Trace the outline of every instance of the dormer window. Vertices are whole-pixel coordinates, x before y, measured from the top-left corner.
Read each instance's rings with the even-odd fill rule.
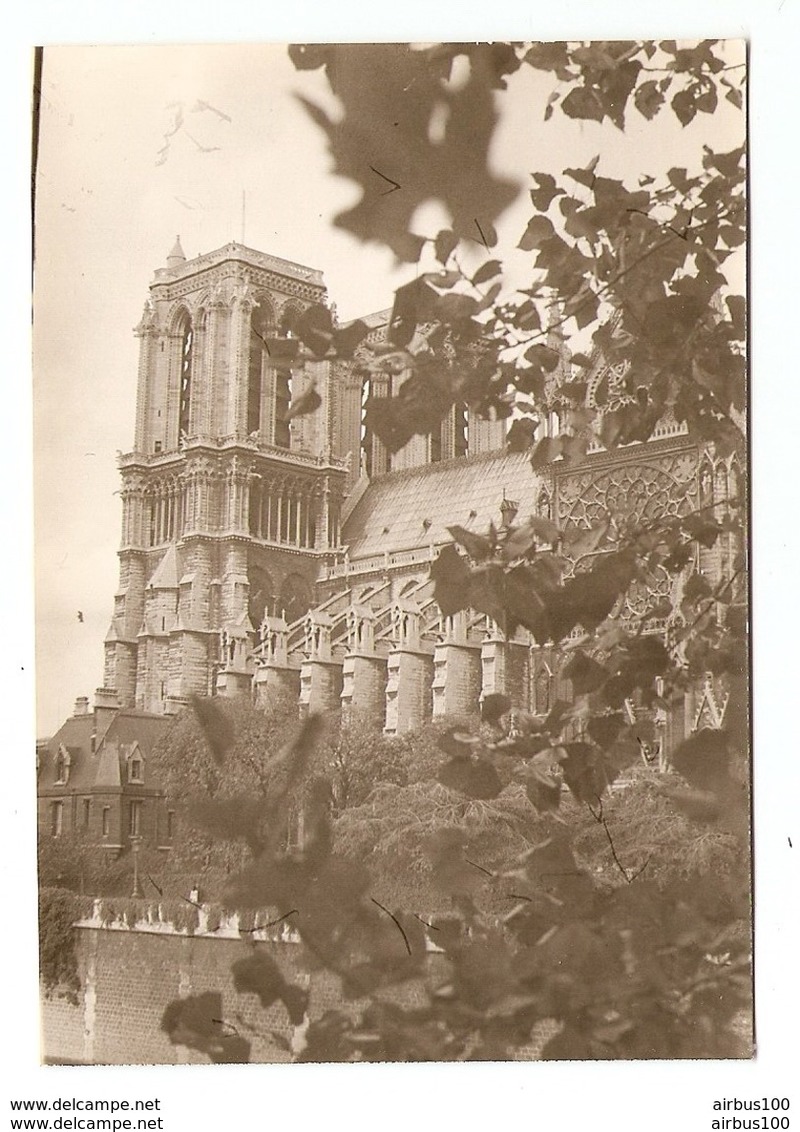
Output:
[[[128,771],[128,783],[143,784],[144,760],[137,746],[129,756],[127,761]]]
[[[66,785],[69,779],[70,763],[70,755],[61,747],[55,761],[55,781],[57,785]]]

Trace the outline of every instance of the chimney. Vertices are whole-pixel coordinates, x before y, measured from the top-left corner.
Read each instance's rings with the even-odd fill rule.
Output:
[[[121,706],[116,689],[102,688],[97,688],[95,692],[94,712],[95,720],[96,743],[99,744]]]
[[[85,696],[81,696],[76,698],[73,716],[85,716],[89,714],[89,699]]]

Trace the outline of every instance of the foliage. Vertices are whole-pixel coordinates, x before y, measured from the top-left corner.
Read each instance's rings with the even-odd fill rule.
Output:
[[[81,903],[75,893],[66,889],[44,886],[39,889],[39,945],[40,979],[46,995],[60,995],[75,1003],[81,987],[73,926],[80,913]]]
[[[80,894],[120,898],[131,895],[134,885],[134,866],[133,853],[106,849],[90,836],[81,832],[63,834],[56,838],[40,833],[38,837],[39,886],[53,886],[68,889]],[[170,869],[169,860],[161,850],[145,846],[139,848],[137,867],[140,886],[155,893],[157,888],[185,886],[186,878],[177,870]],[[158,878],[158,886],[154,885],[152,878]],[[188,877],[189,887],[193,878]]]
[[[456,721],[439,720],[419,729],[393,736],[385,736],[355,716],[330,733],[330,753],[327,770],[331,774],[334,804],[337,813],[362,805],[367,802],[375,788],[391,785],[403,787],[423,781],[435,781],[440,755],[437,738]]]
[[[437,885],[427,850],[432,838],[449,831],[463,836],[464,857],[472,861],[475,872],[473,890],[483,910],[497,910],[498,904],[490,882],[495,870],[531,844],[532,828],[530,807],[521,789],[509,790],[493,801],[463,798],[436,781],[423,781],[401,786],[387,784],[376,787],[364,804],[341,813],[332,825],[337,850],[367,865],[372,881],[371,893],[383,903],[412,909],[424,915],[453,911],[449,893],[443,893]]]
[[[232,805],[225,780],[234,738],[208,739],[204,778],[212,799],[194,814],[214,836],[240,837],[249,863],[229,881],[226,898],[244,906],[298,910],[292,921],[312,961],[337,975],[354,1008],[304,1020],[302,1060],[504,1059],[516,1053],[544,1019],[558,1024],[542,1055],[551,1058],[729,1057],[747,1053],[736,1030],[750,1004],[748,867],[747,630],[743,585],[746,502],[738,481],[727,494],[671,514],[620,508],[583,527],[560,527],[545,516],[479,533],[456,525],[430,571],[441,612],[483,611],[509,636],[521,625],[539,645],[562,648],[570,695],[536,717],[501,695],[486,699],[482,726],[440,731],[435,779],[403,780],[402,758],[379,743],[388,781],[369,794],[357,754],[340,744],[338,783],[313,717],[258,779],[259,793]],[[368,399],[365,423],[393,451],[437,426],[456,401],[484,415],[514,418],[509,447],[529,451],[533,475],[582,463],[593,444],[610,451],[651,438],[660,420],[685,426],[692,443],[743,464],[745,305],[737,286],[745,235],[744,148],[699,153],[696,167],[641,174],[634,185],[605,175],[599,157],[584,167],[532,174],[531,214],[517,246],[528,258],[529,286],[509,294],[504,263],[492,257],[470,273],[460,263],[465,241],[495,245],[495,223],[517,191],[489,168],[488,158],[503,92],[530,68],[552,75],[554,88],[542,112],[621,129],[671,112],[684,127],[725,101],[740,109],[743,73],[718,44],[648,43],[308,46],[291,51],[299,69],[323,68],[343,113],[336,122],[306,100],[309,113],[326,133],[337,172],[359,184],[363,198],[335,222],[363,240],[380,240],[404,261],[418,260],[426,244],[440,265],[397,290],[385,345],[365,344],[366,325],[340,329],[330,311],[311,307],[296,320],[297,358],[351,358],[359,345],[362,372],[393,380],[392,396]],[[727,704],[723,729],[702,728],[670,753],[672,771],[656,775],[658,719],[705,679],[717,683]],[[389,905],[375,895],[376,876],[402,845],[412,878],[401,896],[428,898],[412,877],[425,874],[453,919],[426,927],[413,904]],[[164,1020],[171,1039],[229,1060],[206,1020],[221,1002],[171,1003]],[[240,987],[300,1017],[300,993],[254,956],[240,975]],[[444,964],[417,1006],[399,1006],[383,993],[425,975],[431,931]],[[452,226],[424,239],[411,229],[418,207],[433,197],[449,212]],[[302,845],[288,852],[279,834],[302,788],[305,832]],[[625,605],[630,594],[647,592],[655,574],[669,578],[668,597]],[[702,563],[724,550],[729,565],[711,578]],[[562,363],[566,340],[586,345]],[[482,889],[491,881],[498,907],[488,907]],[[540,427],[556,415],[558,432]],[[431,128],[443,106],[445,126]]]
[[[245,864],[249,847],[257,845],[262,834],[263,801],[272,788],[276,767],[275,756],[282,746],[285,734],[297,726],[296,703],[278,699],[264,710],[255,708],[248,699],[205,699],[197,697],[189,710],[179,714],[152,754],[165,795],[176,802],[176,834],[169,854],[141,871],[142,881],[149,894],[186,897],[196,885],[203,901],[219,899],[230,876]],[[223,815],[222,823],[208,827],[209,803],[214,802],[215,813]],[[235,837],[221,836],[231,822],[237,828]],[[288,830],[288,822],[281,832],[284,837]]]
[[[629,876],[642,875],[659,885],[711,875],[746,885],[748,858],[746,842],[715,823],[694,821],[676,807],[671,796],[679,789],[674,772],[661,771],[656,767],[640,764],[628,769],[618,788],[604,794],[602,816],[613,837],[613,854],[600,813],[570,801],[565,807],[573,833],[576,856],[602,883],[616,887],[626,882],[615,859],[614,853]]]

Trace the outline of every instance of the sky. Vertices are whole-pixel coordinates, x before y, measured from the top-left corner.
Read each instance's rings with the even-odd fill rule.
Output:
[[[296,98],[297,91],[336,112],[321,71],[296,73],[283,46],[245,44],[214,46],[48,46],[44,53],[35,229],[34,362],[34,469],[38,735],[51,734],[72,711],[75,699],[102,684],[102,641],[108,628],[116,583],[120,508],[115,454],[131,449],[138,348],[134,333],[154,270],[163,265],[177,234],[189,258],[243,237],[247,245],[324,271],[329,293],[344,320],[391,306],[393,288],[413,277],[418,266],[396,266],[391,253],[377,245],[363,245],[331,225],[333,215],[357,201],[359,190],[350,181],[331,175],[325,140]],[[634,178],[679,164],[698,165],[704,142],[724,150],[740,143],[744,120],[728,103],[713,119],[701,114],[686,130],[668,113],[650,124],[633,111],[624,135],[608,124],[574,122],[557,113],[548,124],[541,120],[552,79],[526,66],[509,80],[509,91],[498,98],[500,118],[491,156],[495,171],[518,182],[520,197],[500,220],[500,250],[522,283],[529,258],[513,251],[528,218],[530,173],[584,164],[600,153],[599,173]],[[421,235],[433,235],[449,221],[439,203],[420,208],[413,222]],[[743,61],[742,42],[729,44],[730,62]]]

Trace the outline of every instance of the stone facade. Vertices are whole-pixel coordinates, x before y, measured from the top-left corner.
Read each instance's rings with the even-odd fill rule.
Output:
[[[280,359],[292,356],[291,318],[310,303],[328,301],[320,272],[234,244],[187,261],[177,242],[164,269],[157,270],[137,333],[141,343],[134,450],[120,458],[123,509],[119,588],[106,645],[105,684],[115,691],[123,708],[172,713],[192,695],[253,693],[258,702],[277,690],[297,695],[300,712],[341,709],[391,734],[410,729],[432,717],[470,714],[488,693],[505,691],[519,706],[538,713],[571,691],[559,674],[559,657],[521,631],[508,641],[486,617],[469,612],[443,619],[433,598],[428,570],[454,522],[473,530],[544,514],[563,526],[588,526],[604,511],[635,517],[681,514],[710,504],[722,513],[735,490],[736,460],[699,449],[673,420],[662,421],[651,441],[611,453],[591,450],[583,465],[532,472],[526,454],[505,452],[503,423],[482,421],[456,405],[435,436],[417,437],[392,455],[362,425],[363,398],[396,393],[405,376],[363,378],[356,363],[310,361],[290,369]],[[691,564],[712,581],[730,570],[736,548],[728,537]],[[665,574],[648,580],[630,597],[623,615],[683,584]],[[314,413],[288,418],[289,402],[313,387],[321,400]],[[372,343],[386,339],[386,312],[366,318]],[[681,725],[663,722],[664,735],[694,727],[694,709],[688,705]],[[562,352],[558,380],[569,378],[569,352],[553,339]],[[555,414],[540,427],[553,436],[560,426]]]

